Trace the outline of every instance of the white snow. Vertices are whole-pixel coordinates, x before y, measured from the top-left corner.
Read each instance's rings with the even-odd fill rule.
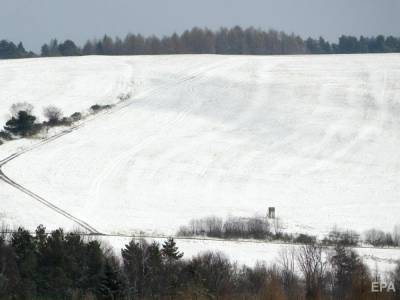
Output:
[[[379,55],[279,56],[194,56],[92,57],[0,61],[0,116],[5,116],[11,103],[25,101],[33,103],[39,115],[44,106],[51,104],[61,107],[66,114],[84,110],[96,103],[117,103],[120,95],[133,95],[109,114],[101,115],[74,132],[23,155],[5,165],[3,171],[20,184],[103,232],[128,234],[137,232],[173,234],[192,219],[213,215],[224,217],[264,214],[269,206],[274,206],[288,231],[324,234],[335,225],[361,232],[372,227],[390,230],[400,221],[400,54]],[[68,226],[68,221],[54,213],[46,213],[40,204],[1,183],[0,194],[4,221],[29,227],[44,222],[53,226]],[[27,142],[23,141],[0,146],[0,160]]]
[[[42,109],[49,105],[56,105],[62,107],[65,114],[69,115],[77,111],[82,111],[87,109],[96,102],[100,104],[115,102],[117,96],[130,88],[131,82],[126,80],[130,75],[131,68],[124,61],[101,57],[94,57],[90,59],[68,58],[30,59],[14,60],[0,60],[0,120],[2,124],[8,118],[9,108],[13,103],[28,102],[35,106],[35,114],[42,119]]]

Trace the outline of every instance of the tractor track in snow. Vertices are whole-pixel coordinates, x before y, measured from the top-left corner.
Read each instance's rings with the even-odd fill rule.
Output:
[[[78,125],[66,130],[65,130],[55,135],[45,139],[31,147],[25,149],[19,152],[15,153],[4,159],[0,161],[0,180],[10,185],[16,189],[27,195],[32,198],[56,212],[77,224],[91,234],[97,235],[101,235],[101,233],[84,221],[73,216],[66,211],[26,188],[16,182],[5,174],[2,167],[9,162],[26,153],[44,145],[64,136],[78,129],[82,125]]]
[[[55,205],[49,201],[18,183],[6,175],[3,170],[3,166],[22,155],[26,153],[41,147],[51,142],[67,135],[79,129],[85,124],[97,119],[102,116],[115,113],[131,105],[133,101],[128,101],[121,102],[118,103],[112,108],[103,112],[98,113],[92,116],[92,118],[84,120],[79,124],[75,125],[52,136],[43,139],[39,142],[20,151],[14,153],[0,161],[0,180],[32,198],[59,214],[72,221],[81,227],[89,233],[89,235],[96,236],[109,236],[101,232],[83,220],[72,215],[65,210]],[[224,60],[221,62],[215,63],[190,73],[181,77],[174,83],[167,84],[145,91],[144,99],[151,95],[159,93],[163,90],[171,88],[194,80],[205,73],[216,68],[226,62]],[[122,237],[125,235],[119,235]]]

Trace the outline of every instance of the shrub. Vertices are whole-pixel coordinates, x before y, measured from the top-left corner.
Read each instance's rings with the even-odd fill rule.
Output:
[[[294,243],[305,244],[315,244],[316,242],[316,238],[315,236],[311,236],[306,234],[300,234],[295,238],[294,239]]]
[[[81,120],[82,118],[82,114],[80,112],[77,112],[73,113],[70,117],[71,120],[75,122]]]
[[[271,234],[269,230],[269,224],[264,219],[255,217],[251,218],[236,218],[232,217],[224,222],[221,218],[212,216],[206,218],[191,220],[189,226],[183,226],[178,230],[178,235],[183,236],[205,235],[210,237],[231,238],[245,238],[264,239]]]
[[[387,245],[387,235],[383,231],[375,229],[371,229],[365,232],[365,241],[370,244],[374,246],[382,246]]]
[[[35,124],[36,119],[37,118],[29,113],[30,112],[24,111],[19,111],[17,117],[12,117],[8,122],[7,120],[6,126],[3,128],[10,133],[16,135],[20,135],[24,137],[29,136],[30,136],[36,133],[41,129],[41,125],[36,123]]]
[[[65,117],[63,118],[59,121],[57,125],[68,126],[72,125],[73,121],[70,117]]]
[[[7,141],[12,140],[12,137],[10,133],[3,130],[4,131],[0,131],[0,139]]]
[[[345,231],[341,231],[335,228],[330,232],[326,238],[324,238],[323,243],[326,245],[334,245],[353,246],[357,246],[359,242],[359,234],[354,231],[349,230]]]
[[[272,236],[273,239],[282,241],[286,243],[293,243],[295,238],[293,235],[294,234],[286,233],[277,233]]]
[[[96,104],[92,106],[91,105],[90,110],[93,112],[91,113],[96,113],[101,111],[103,110],[110,109],[114,106],[110,105],[102,105]]]
[[[253,238],[256,239],[265,239],[269,233],[269,224],[264,220],[260,218],[252,217],[254,218],[249,218],[247,221],[247,227],[248,235]]]
[[[56,125],[60,122],[63,115],[62,111],[58,108],[55,106],[47,106],[49,107],[44,108],[43,112],[45,117],[47,118],[49,126],[50,125]]]
[[[187,270],[194,270],[191,272],[187,272],[188,281],[201,283],[210,295],[216,295],[218,300],[218,298],[231,292],[234,287],[233,282],[233,266],[223,253],[215,252],[206,252],[195,257],[190,260],[187,265]]]
[[[118,98],[120,101],[125,101],[131,98],[131,93],[127,93],[125,94],[123,93],[119,95]]]

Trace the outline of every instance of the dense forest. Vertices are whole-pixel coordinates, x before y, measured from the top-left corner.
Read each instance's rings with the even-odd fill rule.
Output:
[[[82,46],[78,46],[74,41],[70,40],[59,42],[55,39],[42,46],[40,56],[44,57],[57,56],[102,55],[133,55],[156,54],[244,54],[255,55],[300,54],[333,54],[356,53],[377,53],[400,52],[400,38],[398,37],[380,35],[375,37],[358,37],[342,35],[336,43],[331,43],[323,38],[310,38],[304,39],[297,35],[271,30],[267,31],[251,27],[246,29],[237,26],[232,28],[222,28],[215,31],[195,27],[180,34],[175,33],[169,36],[160,37],[154,36],[145,37],[139,34],[129,34],[123,39],[118,37],[114,38],[106,35],[101,39],[89,40]],[[4,39],[0,44],[0,58],[17,58],[39,56],[25,50],[22,42],[17,45]]]
[[[0,238],[0,299],[132,299],[269,299],[273,300],[292,299],[357,299],[361,300],[376,299],[399,299],[400,291],[386,290],[378,294],[371,292],[371,283],[381,280],[392,282],[397,287],[400,283],[400,265],[386,278],[378,278],[378,274],[372,274],[355,251],[345,246],[339,241],[330,248],[312,242],[294,248],[284,247],[275,263],[270,265],[258,264],[254,267],[239,266],[218,252],[206,252],[193,257],[185,257],[171,237],[161,244],[140,239],[128,241],[119,254],[115,254],[112,248],[93,238],[76,233],[66,233],[60,229],[48,233],[43,226],[39,226],[34,234],[21,228],[13,232],[4,231]]]

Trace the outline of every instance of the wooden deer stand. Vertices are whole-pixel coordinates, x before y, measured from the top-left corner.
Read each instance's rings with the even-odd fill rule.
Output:
[[[269,207],[268,210],[268,219],[275,219],[276,215],[275,217],[275,207]]]

